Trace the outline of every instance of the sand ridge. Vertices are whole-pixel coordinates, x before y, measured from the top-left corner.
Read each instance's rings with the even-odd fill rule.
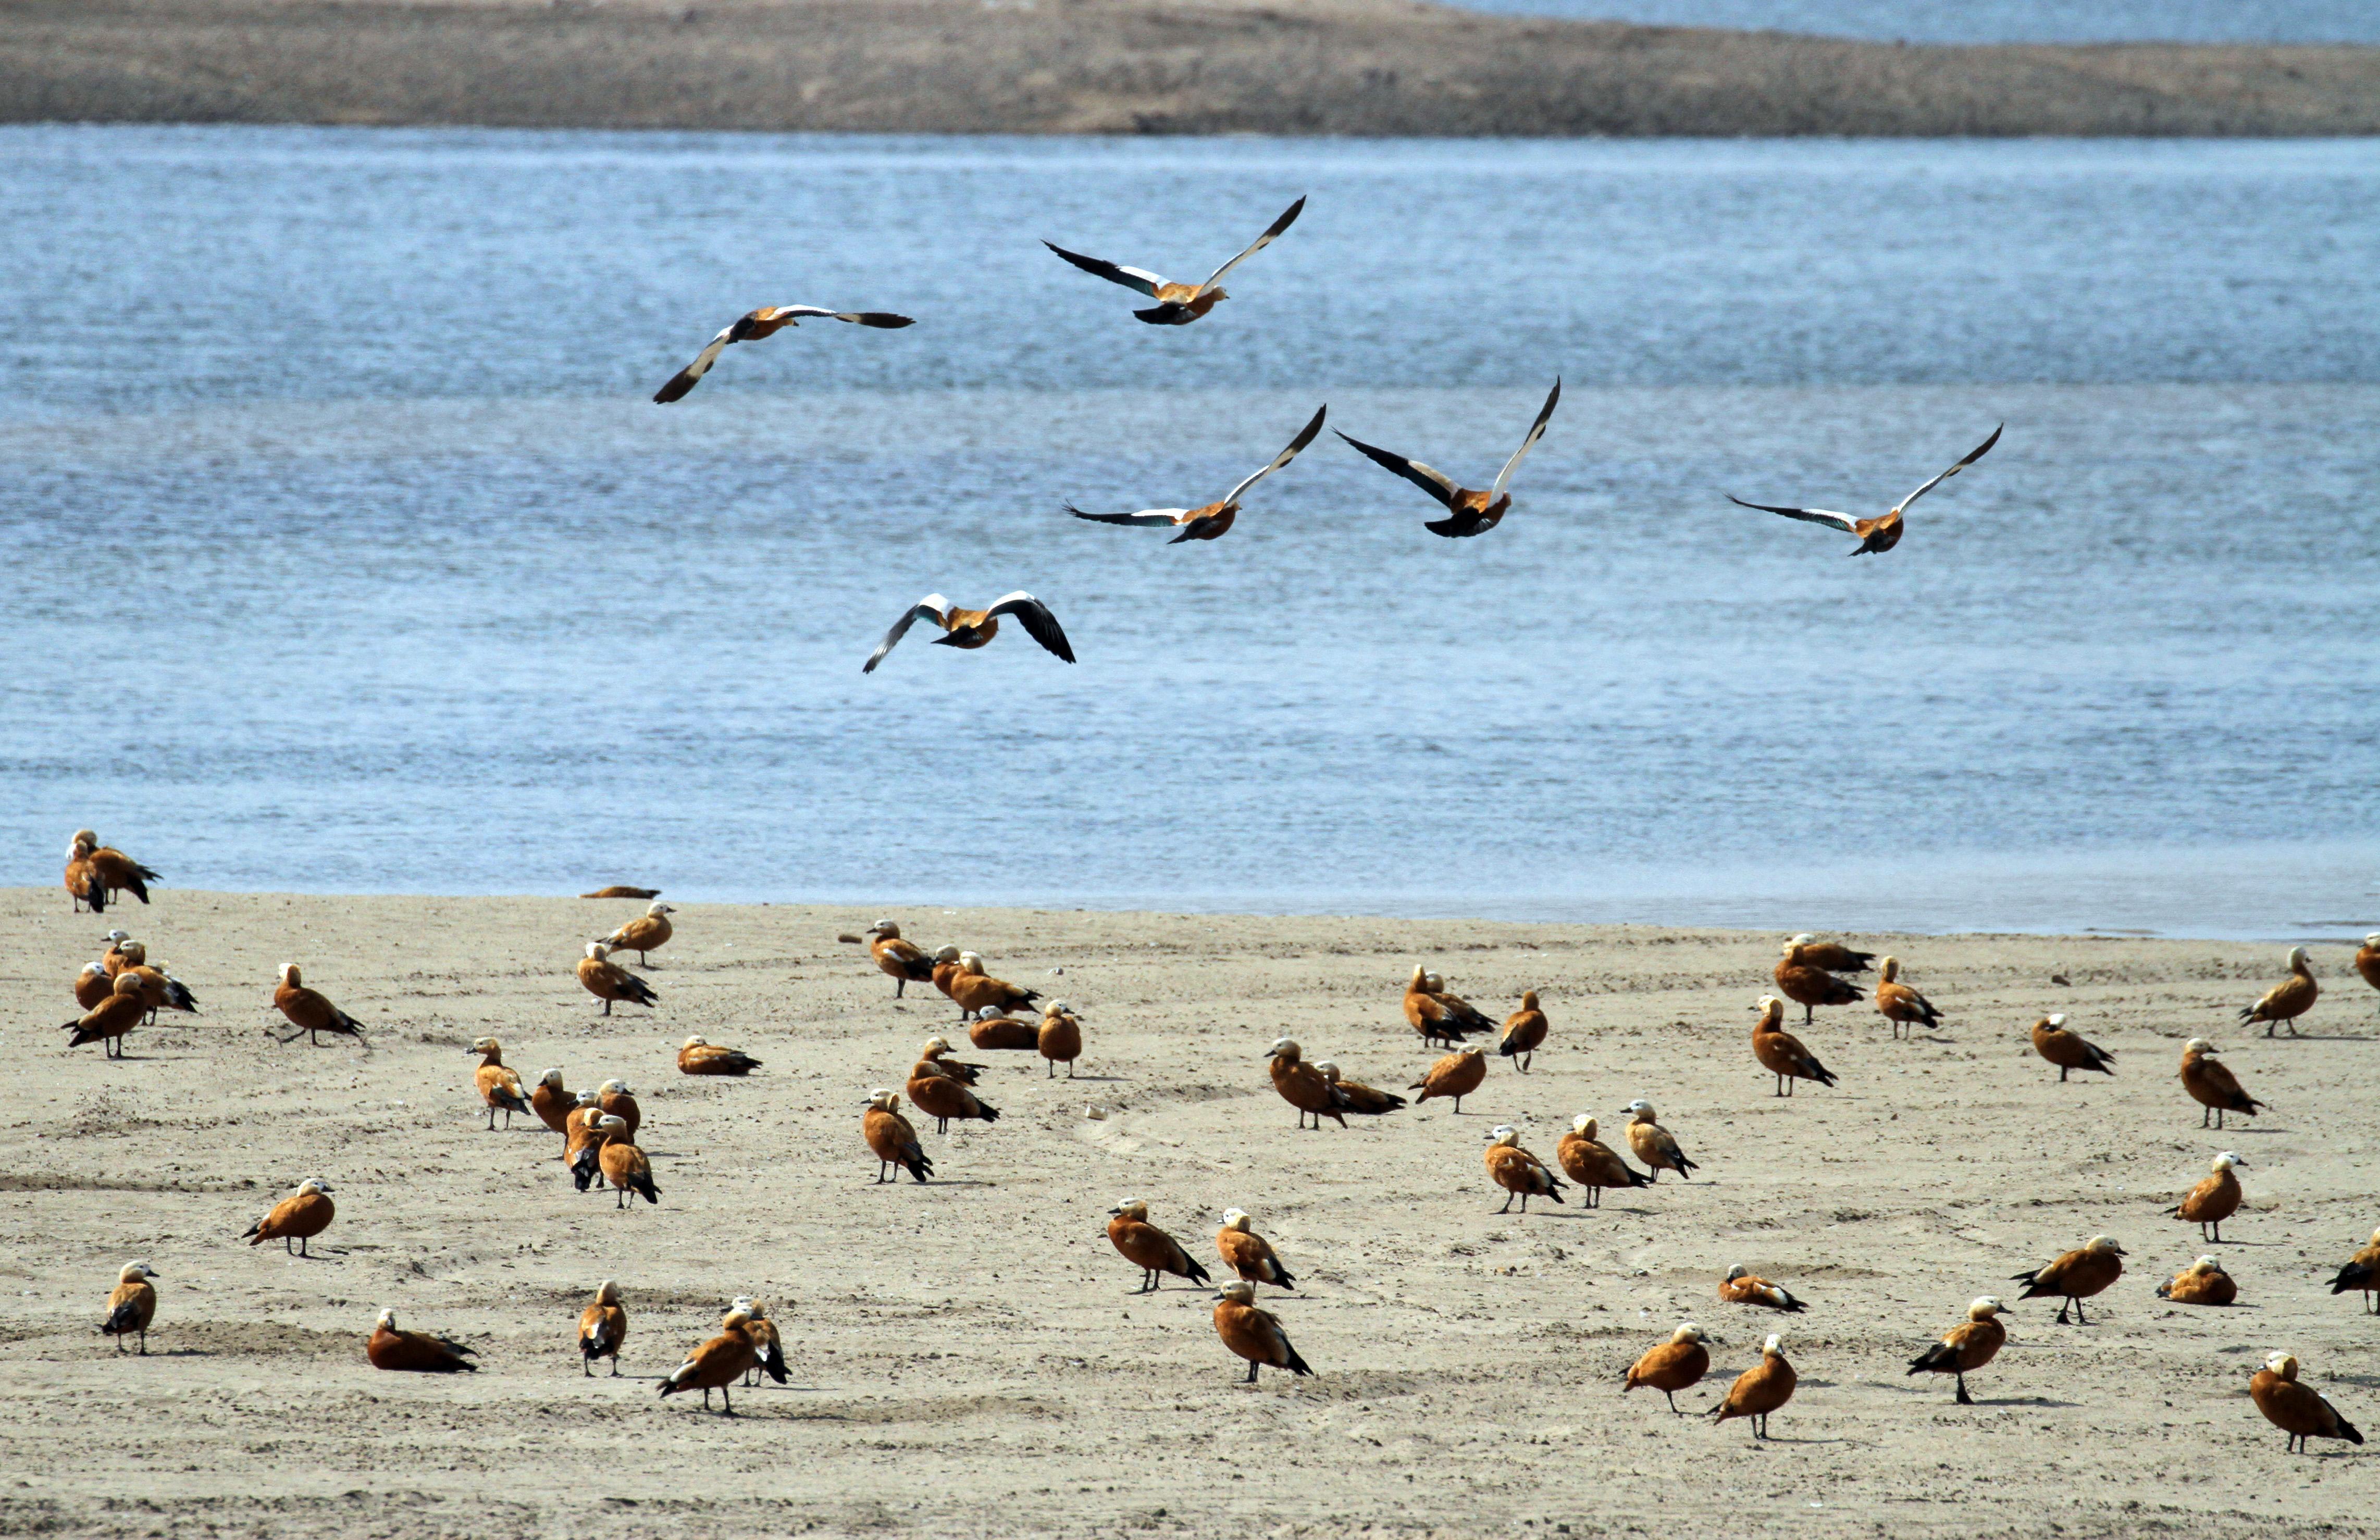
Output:
[[[1431,136],[1717,135],[2327,135],[2380,133],[2380,48],[2157,44],[1928,46],[1488,15],[1403,0],[0,0],[0,123],[55,120],[443,125],[974,133],[1115,133]]]
[[[12,1094],[0,1114],[7,1285],[0,1303],[0,1388],[19,1412],[0,1433],[0,1524],[60,1534],[1279,1533],[1930,1532],[2373,1533],[2373,1460],[2289,1457],[2244,1396],[2255,1362],[2285,1346],[2352,1419],[2375,1425],[2373,1319],[2324,1284],[2374,1225],[2366,1105],[2380,1024],[2338,947],[2313,949],[2328,993],[2294,1042],[2236,1033],[2233,1013],[2279,976],[2278,947],[2104,938],[1884,938],[1949,1024],[1903,1044],[1864,1006],[1791,1024],[1843,1083],[1777,1100],[1747,1042],[1777,937],[1639,928],[919,909],[897,914],[911,939],[980,949],[993,973],[1070,1000],[1086,1021],[1081,1079],[1050,1081],[1034,1056],[978,1054],[999,1123],[924,1136],[938,1181],[874,1187],[860,1103],[958,1014],[929,988],[905,1000],[836,935],[878,917],[865,908],[683,904],[650,974],[661,1008],[601,1018],[570,975],[579,946],[640,910],[631,902],[210,894],[159,888],[154,905],[93,919],[53,890],[0,893],[19,941],[5,960]],[[1433,1060],[1399,1014],[1402,977],[1419,960],[1497,1015],[1536,987],[1554,1025],[1529,1076],[1499,1061],[1458,1117],[1443,1103],[1303,1134],[1265,1079],[1263,1049],[1283,1031],[1374,1085],[1402,1088]],[[1245,1388],[1210,1328],[1211,1292],[1176,1285],[1149,1297],[1101,1233],[1109,1206],[1129,1194],[1211,1267],[1220,1210],[1248,1208],[1302,1285],[1261,1291],[1318,1376]],[[572,1187],[546,1132],[486,1133],[467,1045],[486,1032],[527,1076],[559,1063],[574,1086],[621,1074],[638,1091],[662,1205],[625,1213]],[[1507,1121],[1543,1156],[1579,1110],[1617,1125],[1643,1095],[1702,1167],[1695,1181],[1501,1219],[1479,1158],[1486,1129]],[[2101,1230],[2130,1247],[2130,1271],[2078,1329],[2028,1301],[1969,1410],[1901,1369],[1976,1296]],[[1803,1379],[1767,1448],[1618,1391],[1627,1364],[1686,1318],[1725,1340],[1686,1407],[1706,1406],[1778,1328]],[[123,1063],[58,1049],[71,976],[120,922],[199,995],[202,1016],[132,1034]],[[737,1292],[771,1302],[794,1378],[742,1396],[733,1423],[653,1391]],[[375,1373],[361,1348],[380,1307],[478,1347],[482,1372],[449,1380]],[[285,960],[372,1028],[367,1049],[273,1043],[273,971]],[[239,1231],[306,1175],[334,1184],[341,1213],[309,1263],[240,1243]],[[2209,1035],[2271,1114],[2216,1134],[2174,1079],[2180,1042]],[[164,1274],[150,1359],[118,1358],[92,1328],[117,1267],[138,1255]],[[2247,1155],[2247,1204],[2216,1248],[2164,1214],[2224,1147]],[[618,1279],[632,1321],[620,1380],[581,1378],[570,1334],[601,1278]],[[2023,1034],[2050,1007],[2119,1056],[2119,1077],[2060,1085]],[[2206,1249],[2241,1281],[2236,1310],[2168,1306],[2153,1289]],[[1787,1319],[1717,1303],[1717,1280],[1739,1260],[1813,1303]],[[672,1056],[696,1032],[766,1061],[750,1081],[681,1078]]]

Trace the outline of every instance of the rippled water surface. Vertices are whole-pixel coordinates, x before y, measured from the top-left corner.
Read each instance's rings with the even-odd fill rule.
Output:
[[[681,896],[1380,911],[1723,922],[2327,934],[2379,910],[2380,154],[2368,143],[1485,143],[958,140],[283,129],[0,129],[0,517],[14,564],[0,680],[0,880],[55,883],[67,831],[90,822],[184,886],[508,892],[643,881]],[[1420,528],[1435,507],[1327,436],[1213,545],[1075,522],[1060,509],[1204,503],[1270,455],[1311,412],[1476,481],[1492,475],[1558,371],[1566,398],[1500,529],[1452,542]],[[1038,236],[1195,278],[1302,192],[1309,211],[1197,326],[1144,328],[1128,295],[1060,264]],[[1012,631],[973,655],[909,642],[868,678],[859,663],[902,607],[931,589],[974,603],[1023,586],[1057,609],[1082,661],[1067,668]],[[1876,511],[2007,421],[1993,455],[1919,504],[1895,552],[1847,561],[1848,537],[1731,507],[1721,494]],[[731,353],[685,403],[645,399],[717,326],[756,303],[905,309],[897,333],[817,323]]]
[[[1767,30],[1869,39],[1954,43],[1986,42],[2154,41],[2268,42],[2380,42],[2380,7],[2363,0],[1464,0],[1469,8],[1677,26]]]

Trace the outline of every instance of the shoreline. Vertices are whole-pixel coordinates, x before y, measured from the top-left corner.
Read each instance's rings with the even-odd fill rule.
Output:
[[[1085,1023],[1079,1079],[1049,1078],[1037,1056],[975,1051],[998,1122],[921,1128],[934,1181],[874,1186],[858,1108],[956,1014],[929,986],[900,1000],[861,949],[835,941],[880,909],[685,904],[648,966],[659,1006],[602,1017],[570,973],[580,944],[638,911],[634,901],[321,899],[159,890],[123,922],[197,995],[201,1013],[132,1033],[122,1061],[58,1047],[68,982],[116,916],[71,915],[63,891],[0,891],[19,944],[1,962],[17,1092],[1,1124],[1,1396],[40,1412],[0,1427],[0,1458],[23,1474],[0,1517],[46,1534],[243,1536],[680,1535],[742,1530],[1117,1536],[1195,1512],[1200,1534],[1512,1533],[1633,1522],[1830,1538],[1910,1529],[1912,1476],[1944,1530],[2046,1536],[2048,1519],[2119,1531],[2148,1510],[2176,1537],[2234,1534],[2242,1510],[2274,1532],[2376,1533],[2301,1481],[2241,1390],[2261,1353],[2284,1344],[2366,1426],[2373,1393],[2354,1379],[2369,1320],[2322,1284],[2374,1222],[2360,1145],[2373,997],[2325,951],[2325,997],[2295,1041],[2234,1033],[2234,1013],[2278,976],[2277,949],[2114,939],[1889,938],[1947,1025],[1900,1042],[1864,1001],[1791,1025],[1841,1082],[1779,1099],[1744,1041],[1777,938],[1708,930],[896,909],[911,937],[980,949],[994,974],[1071,1000]],[[1402,977],[1420,963],[1494,1017],[1538,988],[1553,1031],[1526,1075],[1500,1058],[1458,1114],[1441,1100],[1302,1134],[1265,1077],[1264,1047],[1279,1034],[1401,1094],[1435,1058],[1401,1017]],[[1218,1211],[1245,1207],[1298,1279],[1265,1294],[1318,1377],[1249,1387],[1213,1337],[1211,1287],[1144,1293],[1100,1229],[1126,1194],[1211,1266]],[[523,1071],[633,1085],[662,1201],[630,1214],[573,1188],[542,1126],[487,1129],[468,1048],[491,1033]],[[1641,1096],[1701,1165],[1691,1180],[1500,1216],[1480,1161],[1485,1130],[1504,1122],[1542,1154],[1582,1111],[1610,1139]],[[1967,1408],[1901,1369],[1976,1294],[2098,1231],[2120,1238],[2132,1261],[2080,1328],[2029,1303]],[[1683,1318],[1723,1340],[1683,1409],[1700,1412],[1777,1330],[1804,1377],[1767,1449],[1616,1392],[1629,1362]],[[737,1391],[733,1422],[653,1393],[740,1292],[770,1302],[796,1353],[794,1383]],[[2247,1154],[2247,1203],[2216,1247],[2241,1284],[2240,1310],[2169,1306],[2154,1288],[2208,1245],[2166,1211],[2223,1147]],[[360,1343],[381,1308],[476,1347],[480,1372],[449,1378],[375,1373]],[[2272,1113],[2205,1132],[2172,1074],[2181,1040],[2204,1031]],[[368,1046],[277,1043],[268,994],[285,960],[368,1026]],[[334,1188],[339,1214],[307,1262],[240,1240],[262,1208],[308,1176]],[[91,1323],[127,1257],[163,1274],[149,1357],[117,1356]],[[620,1379],[581,1377],[571,1325],[601,1279],[616,1278],[631,1318]],[[2047,1008],[2119,1056],[2117,1077],[2062,1085],[2024,1038]],[[1740,1262],[1810,1301],[1791,1316],[1718,1304],[1716,1280]],[[759,1058],[749,1081],[680,1076],[673,1056],[688,1033]],[[525,1472],[500,1505],[461,1496],[453,1473]]]
[[[970,0],[620,0],[572,5],[511,0],[5,0],[0,6],[0,122],[206,122],[981,134],[1245,134],[1385,137],[2010,137],[2014,136],[2314,137],[2380,134],[2380,47],[2140,43],[1917,45],[1474,13],[1401,0],[1025,0],[997,6]]]

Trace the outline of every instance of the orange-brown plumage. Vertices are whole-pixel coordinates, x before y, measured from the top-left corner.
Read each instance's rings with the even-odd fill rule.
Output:
[[[1253,1231],[1250,1217],[1244,1211],[1234,1207],[1225,1211],[1215,1239],[1220,1255],[1240,1279],[1255,1283],[1266,1283],[1286,1289],[1295,1289],[1293,1278],[1282,1266],[1269,1241]]]
[[[397,1329],[394,1310],[382,1310],[367,1344],[368,1358],[376,1368],[387,1371],[431,1373],[477,1372],[468,1356],[474,1350],[455,1340],[432,1334]]]
[[[72,988],[78,1008],[85,1012],[94,1009],[114,992],[114,977],[101,962],[87,963],[77,976]]]
[[[1600,1207],[1601,1191],[1607,1187],[1640,1187],[1652,1185],[1652,1178],[1633,1169],[1597,1137],[1597,1120],[1582,1113],[1557,1144],[1557,1158],[1564,1172],[1585,1191],[1584,1207]]]
[[[1080,1021],[1064,1000],[1056,1000],[1047,1004],[1037,1032],[1037,1049],[1048,1065],[1049,1077],[1054,1078],[1057,1065],[1063,1062],[1067,1067],[1067,1078],[1075,1078],[1074,1065],[1082,1053],[1083,1042]]]
[[[1484,1154],[1484,1163],[1492,1181],[1509,1194],[1499,1214],[1508,1211],[1515,1196],[1520,1199],[1524,1215],[1530,1196],[1546,1196],[1558,1204],[1564,1203],[1560,1183],[1540,1159],[1519,1145],[1516,1132],[1510,1125],[1500,1125],[1490,1133],[1490,1141]]]
[[[1937,1343],[1911,1362],[1907,1373],[1912,1376],[1923,1373],[1950,1373],[1956,1377],[1955,1400],[1958,1404],[1973,1404],[1962,1376],[1989,1364],[2006,1341],[2006,1329],[1998,1317],[2006,1308],[1996,1299],[1986,1296],[1973,1302],[1965,1320],[1947,1332]]]
[[[2359,1447],[2363,1441],[2362,1434],[2339,1413],[2323,1395],[2298,1381],[2299,1362],[2287,1352],[2275,1352],[2251,1379],[2251,1399],[2267,1420],[2289,1435],[2287,1446],[2302,1450],[2311,1437],[2338,1438]]]
[[[986,1051],[1036,1051],[1039,1042],[1039,1028],[1037,1023],[994,1013],[972,1021],[968,1027],[969,1042],[974,1049]]]
[[[122,1352],[124,1336],[138,1336],[140,1355],[146,1355],[146,1334],[153,1320],[157,1301],[156,1291],[150,1280],[159,1276],[143,1261],[133,1261],[119,1270],[118,1281],[107,1299],[107,1313],[99,1328],[102,1333],[116,1338],[116,1351]]]
[[[1662,1391],[1671,1413],[1683,1416],[1674,1401],[1674,1393],[1698,1384],[1709,1369],[1709,1355],[1706,1345],[1712,1340],[1692,1323],[1682,1323],[1668,1340],[1643,1353],[1629,1369],[1623,1387],[1623,1395],[1640,1386]]]
[[[2276,1025],[2288,1023],[2292,1037],[2298,1036],[2293,1021],[2310,1011],[2319,998],[2320,985],[2312,971],[2305,948],[2294,947],[2287,955],[2291,976],[2265,992],[2253,1005],[2241,1009],[2239,1016],[2243,1025],[2264,1022],[2268,1038],[2274,1035]]]
[[[1718,1298],[1725,1303],[1763,1307],[1798,1314],[1806,1308],[1806,1304],[1780,1286],[1751,1272],[1742,1265],[1732,1265],[1718,1288]]]
[[[724,1415],[733,1416],[731,1388],[758,1361],[758,1346],[747,1328],[750,1318],[740,1312],[731,1312],[722,1324],[722,1330],[689,1352],[679,1367],[662,1382],[659,1392],[661,1398],[698,1389],[703,1393],[705,1409],[709,1409],[711,1390],[720,1391]]]
[[[483,1037],[476,1040],[469,1051],[481,1057],[481,1062],[475,1072],[475,1085],[488,1110],[488,1130],[494,1130],[496,1111],[502,1110],[505,1115],[505,1127],[509,1130],[511,1116],[516,1111],[527,1113],[532,1110],[528,1097],[516,1072],[503,1063],[501,1046],[493,1037]]]
[[[1516,1059],[1516,1070],[1525,1073],[1532,1065],[1534,1053],[1545,1041],[1549,1030],[1549,1022],[1540,1007],[1537,993],[1533,989],[1524,992],[1519,1009],[1506,1018],[1497,1049],[1500,1056]]]
[[[283,965],[273,998],[273,1005],[296,1029],[283,1042],[292,1042],[300,1033],[308,1037],[310,1043],[319,1044],[321,1033],[363,1038],[361,1025],[316,990],[303,985],[298,965],[293,963]]]
[[[111,984],[109,995],[78,1019],[61,1025],[70,1034],[67,1046],[70,1048],[99,1041],[106,1057],[122,1057],[121,1040],[125,1034],[140,1024],[147,1013],[140,978],[129,970],[118,975]]]
[[[2351,964],[2355,971],[2367,984],[2376,990],[2380,990],[2380,931],[2366,935],[2354,956]]]
[[[650,1162],[644,1152],[633,1143],[624,1121],[607,1114],[595,1122],[595,1130],[603,1139],[597,1160],[602,1176],[615,1190],[615,1207],[632,1207],[633,1195],[641,1194],[650,1205],[658,1206],[659,1191],[653,1181]]]
[[[1800,1039],[1782,1028],[1783,1002],[1775,996],[1763,996],[1757,1003],[1760,1013],[1753,1028],[1752,1046],[1755,1060],[1776,1078],[1773,1095],[1791,1096],[1796,1081],[1807,1079],[1830,1087],[1838,1082]]]
[[[1148,1206],[1144,1201],[1127,1198],[1111,1209],[1106,1233],[1117,1251],[1144,1272],[1138,1292],[1155,1291],[1162,1276],[1179,1276],[1199,1284],[1209,1281],[1208,1272],[1168,1232],[1148,1221]]]
[[[1426,1042],[1442,1042],[1451,1049],[1458,1046],[1464,1036],[1492,1029],[1492,1024],[1459,1000],[1432,990],[1427,968],[1415,965],[1402,1000],[1405,1018]]]
[[[2220,1243],[2219,1224],[2238,1211],[2242,1200],[2242,1189],[2233,1168],[2247,1163],[2235,1153],[2227,1151],[2214,1157],[2210,1166],[2211,1174],[2195,1184],[2171,1213],[2185,1222],[2198,1223],[2202,1230],[2202,1238]]]
[[[946,991],[966,1015],[975,1015],[989,1006],[998,1013],[1026,1009],[1040,998],[1038,992],[986,974],[979,957],[972,952],[962,952],[960,968],[951,978]]]
[[[1812,944],[1803,936],[1787,942],[1773,973],[1774,980],[1783,997],[1805,1007],[1805,1025],[1813,1022],[1815,1006],[1842,1006],[1855,1003],[1863,997],[1859,988],[1811,960]]]
[[[1254,1284],[1244,1279],[1232,1282],[1224,1288],[1212,1317],[1219,1336],[1228,1350],[1248,1362],[1247,1383],[1256,1383],[1260,1366],[1274,1366],[1302,1376],[1313,1373],[1292,1345],[1275,1316],[1254,1305]]]
[[[880,970],[896,981],[896,999],[903,996],[907,981],[932,981],[936,965],[934,959],[912,942],[903,938],[896,923],[890,919],[880,919],[867,931],[871,956]]]
[[[878,1184],[895,1180],[888,1174],[895,1169],[906,1169],[917,1183],[926,1183],[933,1167],[929,1158],[926,1156],[914,1128],[899,1111],[899,1097],[890,1090],[879,1089],[871,1094],[863,1121],[863,1139],[880,1162]]]
[[[2236,1302],[2238,1295],[2237,1284],[2214,1256],[2201,1255],[2192,1265],[2168,1282],[2159,1285],[2156,1291],[2158,1296],[2179,1304],[2227,1307]]]
[[[2366,1309],[2371,1308],[2371,1296],[2380,1290],[2380,1229],[2375,1229],[2367,1243],[2353,1254],[2336,1274],[2330,1285],[2330,1291],[2335,1295],[2354,1290],[2360,1293],[2360,1304]]]
[[[1461,1098],[1477,1090],[1487,1077],[1486,1051],[1477,1046],[1467,1046],[1438,1060],[1422,1078],[1413,1083],[1409,1089],[1419,1089],[1420,1095],[1415,1098],[1415,1105],[1435,1098],[1451,1098],[1454,1111],[1459,1114]]]
[[[2026,1285],[2020,1298],[2061,1297],[2062,1303],[2056,1322],[2065,1325],[2070,1306],[2080,1324],[2088,1324],[2080,1303],[2107,1290],[2122,1275],[2124,1252],[2119,1244],[2105,1235],[2094,1236],[2083,1247],[2063,1253],[2047,1265],[2012,1277]]]
[[[583,1311],[579,1318],[576,1339],[585,1374],[591,1376],[591,1364],[598,1358],[610,1358],[612,1376],[618,1376],[618,1355],[627,1331],[627,1318],[613,1280],[606,1279],[601,1284],[592,1302]]]
[[[672,906],[655,901],[649,906],[647,914],[625,924],[601,941],[609,952],[637,952],[640,965],[650,965],[649,952],[658,949],[671,939],[674,930],[668,916],[675,912]]]
[[[1276,1040],[1268,1052],[1270,1077],[1279,1095],[1299,1111],[1298,1125],[1304,1129],[1305,1116],[1313,1115],[1318,1130],[1323,1115],[1332,1117],[1342,1128],[1346,1126],[1342,1109],[1339,1108],[1332,1085],[1315,1066],[1304,1061],[1300,1045],[1286,1037]]]
[[[569,1115],[578,1106],[576,1095],[565,1089],[563,1070],[551,1067],[543,1073],[536,1085],[530,1088],[528,1095],[530,1108],[550,1131],[567,1134]]]
[[[2209,1056],[2220,1051],[2204,1038],[2191,1038],[2185,1045],[2179,1073],[2188,1094],[2206,1110],[2202,1115],[2202,1127],[2207,1126],[2210,1119],[2215,1128],[2222,1129],[2227,1112],[2253,1116],[2266,1105],[2246,1094],[2228,1066]]]
[[[2113,1056],[2066,1027],[2064,1013],[2052,1013],[2034,1023],[2030,1037],[2038,1055],[2060,1070],[2059,1081],[2064,1082],[2072,1070],[2085,1070],[2113,1075]]]
[[[1781,1352],[1780,1337],[1771,1333],[1764,1344],[1762,1362],[1740,1375],[1724,1399],[1707,1413],[1720,1423],[1736,1418],[1752,1418],[1755,1440],[1767,1438],[1769,1415],[1791,1401],[1797,1383],[1796,1372]]]
[[[905,1087],[908,1100],[924,1115],[936,1119],[938,1133],[946,1133],[952,1120],[994,1122],[1000,1115],[997,1109],[981,1101],[968,1086],[948,1076],[935,1073],[913,1074]]]
[[[680,1073],[687,1075],[744,1077],[763,1065],[763,1061],[739,1050],[710,1043],[698,1035],[687,1038],[678,1053],[676,1062]]]
[[[1893,1036],[1899,1039],[1904,1027],[1925,1026],[1930,1029],[1940,1026],[1940,1015],[1930,1001],[1914,988],[1899,981],[1900,964],[1896,957],[1887,956],[1882,960],[1880,976],[1874,994],[1876,1010],[1893,1024]]]
[[[642,978],[609,960],[609,949],[601,942],[590,942],[575,967],[576,976],[585,989],[602,1002],[602,1014],[609,1015],[614,1002],[637,1003],[650,1008],[658,1003],[658,996]]]
[[[318,1180],[308,1180],[291,1196],[281,1201],[244,1234],[253,1247],[273,1239],[283,1239],[285,1250],[307,1255],[306,1243],[327,1229],[336,1212],[330,1194],[333,1189]]]
[[[977,1085],[986,1066],[952,1058],[953,1048],[946,1038],[938,1036],[928,1040],[921,1048],[919,1059],[910,1073],[912,1078],[921,1073],[939,1074],[969,1086]]]

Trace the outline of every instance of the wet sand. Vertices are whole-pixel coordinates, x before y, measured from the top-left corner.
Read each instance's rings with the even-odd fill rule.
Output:
[[[1243,1534],[1957,1533],[2372,1534],[2380,1458],[2289,1457],[2243,1394],[2258,1359],[2286,1346],[2351,1418],[2380,1433],[2372,1320],[2325,1283],[2374,1223],[2368,1130],[2380,1021],[2338,947],[2315,952],[2330,990],[2295,1042],[2235,1031],[2234,1012],[2278,975],[2277,947],[2107,939],[1872,937],[1947,1013],[1945,1029],[1900,1043],[1866,1008],[1827,1011],[1803,1036],[1842,1083],[1778,1100],[1746,1045],[1776,936],[1503,924],[968,911],[902,914],[913,938],[980,949],[996,974],[1071,1000],[1087,1022],[1079,1079],[1050,1081],[1035,1057],[978,1054],[998,1123],[926,1138],[938,1180],[880,1187],[858,1136],[860,1102],[957,1015],[928,985],[905,1000],[837,934],[875,918],[865,910],[687,904],[650,971],[661,1007],[601,1017],[569,972],[581,943],[638,912],[627,902],[218,895],[170,890],[118,916],[72,916],[60,891],[7,891],[10,1097],[0,1127],[6,1289],[0,1293],[1,1526],[67,1534]],[[1264,1075],[1265,1046],[1284,1031],[1362,1080],[1402,1089],[1433,1059],[1400,1017],[1401,978],[1421,959],[1500,1017],[1523,988],[1541,989],[1554,1031],[1530,1075],[1500,1060],[1459,1117],[1444,1103],[1303,1134]],[[1245,1207],[1301,1281],[1273,1306],[1318,1377],[1245,1387],[1209,1327],[1210,1291],[1176,1284],[1149,1298],[1101,1233],[1108,1207],[1130,1194],[1210,1266],[1219,1211]],[[486,1131],[467,1044],[490,1032],[521,1070],[635,1085],[662,1204],[628,1212],[573,1189],[545,1131]],[[1500,1217],[1479,1159],[1486,1129],[1509,1121],[1545,1156],[1576,1111],[1602,1116],[1645,1096],[1702,1168],[1694,1182]],[[2028,1302],[1968,1409],[1902,1368],[1965,1304],[2097,1231],[2126,1243],[2131,1267],[2079,1328]],[[1685,1317],[1726,1339],[1698,1410],[1780,1329],[1803,1383],[1767,1446],[1618,1391],[1626,1364]],[[204,1013],[132,1035],[124,1062],[59,1048],[71,976],[117,922],[195,990]],[[794,1380],[739,1395],[732,1423],[654,1389],[738,1292],[775,1302]],[[361,1343],[381,1307],[478,1346],[482,1372],[451,1380],[375,1373]],[[2204,1131],[2174,1076],[2181,1040],[2209,1035],[2272,1112],[2231,1132]],[[270,983],[285,960],[370,1026],[368,1048],[276,1044]],[[333,1182],[340,1215],[308,1262],[238,1239],[266,1207],[308,1175]],[[119,1357],[92,1329],[117,1267],[138,1255],[164,1275],[150,1358]],[[2248,1204],[2216,1248],[2163,1213],[2225,1147],[2246,1155]],[[584,1296],[615,1277],[632,1316],[622,1378],[582,1379],[571,1339]],[[2119,1055],[2119,1077],[2060,1085],[2022,1036],[2048,1008]],[[2153,1287],[2204,1249],[2219,1252],[2242,1286],[2236,1309],[2168,1307]],[[1716,1303],[1716,1280],[1740,1260],[1814,1302],[1790,1319]],[[766,1061],[747,1082],[678,1076],[674,1047],[696,1032]]]
[[[0,0],[0,121],[172,121],[988,133],[1228,133],[1425,136],[1721,135],[2331,135],[2380,133],[2380,48],[2167,44],[1924,46],[1486,15],[1390,0]]]

